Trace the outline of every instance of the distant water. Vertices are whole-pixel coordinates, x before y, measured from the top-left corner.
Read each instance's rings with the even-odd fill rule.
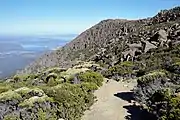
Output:
[[[35,51],[33,50],[38,51],[47,50],[51,50],[60,46],[62,46],[66,44],[66,43],[70,41],[66,39],[46,39],[48,38],[44,39],[40,38],[41,39],[36,39],[36,41],[32,40],[34,41],[25,42],[20,45],[25,49],[31,51]]]
[[[45,52],[50,51],[56,48],[64,45],[74,38],[76,36],[74,35],[68,35],[64,36],[59,35],[61,36],[18,36],[14,37],[8,36],[0,36],[0,78],[6,77],[11,75],[15,73],[16,71],[24,68],[24,67],[32,62],[39,56]]]

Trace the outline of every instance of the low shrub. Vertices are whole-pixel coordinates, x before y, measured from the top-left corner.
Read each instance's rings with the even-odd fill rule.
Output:
[[[67,84],[64,84],[53,87],[45,92],[47,93],[46,94],[54,99],[55,103],[56,101],[58,105],[59,116],[62,118],[69,120],[76,120],[80,119],[80,118],[83,114],[83,112],[87,109],[93,104],[94,100],[94,96],[92,92],[91,91],[97,88],[92,87],[95,85],[90,85],[89,83],[77,84],[71,84],[65,83]]]
[[[91,82],[96,84],[98,86],[102,86],[103,78],[104,77],[100,74],[96,72],[88,71],[84,73],[80,73],[78,77],[80,80],[80,81],[85,82],[90,82],[91,84]]]
[[[168,90],[169,89],[163,90],[165,89],[157,91],[151,96],[150,101],[151,99],[151,104],[148,105],[150,106],[148,106],[151,112],[156,114],[156,115],[158,119],[159,120],[180,120],[180,96],[178,96],[172,93],[170,89]]]
[[[11,89],[11,86],[6,84],[7,83],[0,83],[0,94],[7,91]]]
[[[21,120],[19,116],[11,114],[9,114],[5,116],[4,119],[5,120]]]

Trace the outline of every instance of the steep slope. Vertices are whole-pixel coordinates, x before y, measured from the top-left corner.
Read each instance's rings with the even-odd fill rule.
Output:
[[[119,62],[119,59],[123,56],[122,52],[127,50],[127,43],[131,44],[134,43],[138,44],[142,43],[142,39],[146,41],[154,35],[161,29],[165,29],[166,31],[167,36],[173,36],[170,34],[175,32],[171,30],[172,25],[175,23],[179,23],[180,18],[180,14],[179,12],[180,7],[177,7],[170,10],[166,10],[162,11],[155,16],[151,18],[139,20],[132,20],[114,19],[116,20],[110,19],[102,21],[96,25],[79,35],[79,36],[63,47],[58,49],[57,50],[50,53],[45,54],[38,59],[33,63],[27,67],[26,68],[23,72],[29,73],[34,72],[36,72],[48,67],[58,66],[63,67],[69,67],[73,65],[76,61],[77,60],[88,60],[93,58],[94,61],[94,56],[98,53],[102,55],[104,54],[101,53],[109,53],[104,55],[111,61],[108,62],[110,62],[114,61]],[[154,41],[159,42],[159,41],[154,40]]]
[[[135,23],[125,20],[105,20],[103,21],[102,21],[98,24],[87,30],[81,34],[71,42],[66,45],[63,47],[53,52],[45,54],[36,61],[33,63],[28,67],[26,69],[27,72],[34,72],[39,69],[43,69],[42,68],[55,66],[68,67],[72,65],[76,58],[77,59],[86,59],[98,52],[100,48],[102,48],[106,46],[111,39],[116,38],[117,38],[126,32],[132,31],[135,27]]]
[[[119,63],[119,59],[125,54],[122,54],[123,51],[126,51],[127,45],[127,43],[131,43],[130,44],[134,43],[139,44],[144,40],[146,41],[154,35],[161,29],[165,29],[166,31],[167,37],[168,35],[170,39],[173,39],[171,34],[175,32],[170,28],[175,27],[179,27],[177,26],[172,26],[176,23],[179,23],[180,18],[180,14],[179,12],[180,7],[177,7],[170,10],[166,10],[162,11],[155,16],[151,18],[139,20],[132,20],[114,19],[116,20],[110,19],[102,21],[96,25],[82,33],[76,38],[74,40],[63,47],[58,49],[57,50],[50,53],[45,54],[38,59],[33,63],[27,67],[26,68],[23,72],[29,73],[34,72],[36,72],[48,67],[56,66],[65,67],[69,67],[73,65],[76,61],[77,60],[85,60],[92,59],[98,53],[102,55],[103,52],[109,54],[105,54],[107,59],[111,60],[109,62],[115,61]]]

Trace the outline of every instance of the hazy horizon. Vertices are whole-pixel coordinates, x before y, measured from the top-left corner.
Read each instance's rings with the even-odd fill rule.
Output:
[[[15,74],[17,70],[21,70],[22,69],[26,66],[31,63],[40,56],[46,52],[52,51],[53,50],[59,47],[63,46],[72,40],[76,35],[54,35],[30,36],[1,36],[0,34],[0,79],[6,77],[11,76],[9,75]]]

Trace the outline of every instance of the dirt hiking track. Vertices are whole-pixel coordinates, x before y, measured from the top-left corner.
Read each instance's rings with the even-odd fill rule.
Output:
[[[104,84],[99,90],[95,91],[95,95],[97,98],[97,102],[95,102],[93,106],[89,109],[91,110],[86,111],[84,117],[83,115],[82,120],[127,120],[129,115],[128,110],[125,108],[132,105],[134,103],[130,103],[130,102],[132,95],[132,91],[131,91],[136,84],[136,83],[133,79],[133,81],[129,83],[125,82],[117,82],[113,80],[111,80],[107,83],[104,83]]]

